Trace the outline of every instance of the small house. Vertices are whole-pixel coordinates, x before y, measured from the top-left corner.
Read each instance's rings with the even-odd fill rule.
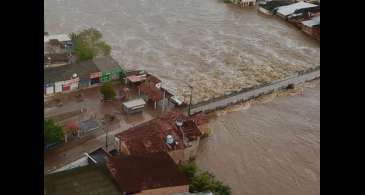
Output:
[[[143,75],[131,75],[126,77],[126,84],[130,84],[129,83],[133,85],[140,84],[146,80],[147,79],[147,75],[145,74],[141,74]]]
[[[123,73],[123,71],[121,67],[119,66],[118,62],[111,57],[109,56],[105,57],[98,57],[94,59],[93,60],[93,61],[100,71],[101,73],[100,82],[105,82],[113,80],[117,80],[120,79]]]
[[[302,26],[302,31],[306,33],[307,34],[312,36],[314,34],[313,31],[313,30],[315,27],[320,25],[320,16],[317,16],[310,19],[311,20],[306,20],[301,22]]]
[[[156,88],[160,89],[161,88],[161,84],[162,84],[161,80],[155,76],[150,74],[148,74],[146,78],[146,81],[153,84]]]
[[[167,112],[156,118],[131,128],[116,135],[115,136],[115,146],[118,151],[123,154],[132,155],[146,154],[158,152],[167,152],[174,160],[177,164],[178,163],[188,160],[196,155],[202,133],[197,124],[192,118],[186,116],[180,112],[175,111]]]
[[[44,35],[44,43],[48,43],[52,41],[52,40],[56,40],[61,43],[65,44],[69,44],[73,42],[72,41],[70,37],[66,34],[55,34],[51,35],[47,34],[48,35]]]
[[[255,6],[256,2],[256,0],[228,0],[232,3],[238,5],[241,7]]]
[[[122,104],[123,108],[124,111],[129,114],[132,113],[142,112],[144,107],[145,107],[145,101],[141,98],[137,99],[136,99],[125,102]]]
[[[50,95],[56,93],[67,92],[75,90],[81,88],[85,88],[100,82],[100,78],[101,72],[91,60],[86,61],[79,63],[74,63],[62,66],[48,68],[44,70],[44,77],[45,95]]]
[[[79,124],[80,129],[79,127],[78,135],[79,137],[87,135],[101,128],[101,126],[97,120],[93,118],[90,118],[90,119],[83,121],[82,120]]]
[[[117,154],[113,156],[101,148],[90,153],[86,153],[80,158],[44,176],[45,194],[49,195],[64,194],[70,195],[85,194],[97,194],[120,195],[132,194],[149,195],[155,194],[162,195],[167,195],[185,193],[189,193],[189,187],[187,178],[175,163],[173,159],[168,154],[161,152],[151,154],[137,155],[121,155]]]
[[[169,155],[163,152],[141,155],[123,155],[108,157],[106,164],[111,175],[119,188],[123,194],[158,195],[170,195],[176,193],[185,193],[189,192],[189,187],[187,178],[180,170],[178,166],[174,162]]]
[[[313,4],[301,1],[300,2],[291,4],[290,5],[282,6],[279,7],[275,9],[276,11],[276,15],[277,15],[285,19],[287,19],[289,15],[295,14],[296,11],[299,10],[307,8],[317,7],[318,5]]]
[[[72,91],[78,88],[80,79],[76,72],[72,72],[74,71],[68,67],[72,65],[66,65],[68,66],[63,66],[46,69],[44,71],[44,79],[45,91],[45,95],[51,95],[55,93]]]
[[[44,67],[47,68],[61,66],[65,65],[70,64],[71,60],[71,58],[68,54],[64,53],[49,53],[44,55]]]
[[[79,74],[80,82],[80,88],[86,88],[100,83],[101,75],[101,71],[92,60],[88,60],[78,63],[77,66],[73,71],[77,72],[78,76]]]
[[[157,108],[157,104],[163,104],[164,99],[166,94],[159,88],[156,87],[157,84],[156,83],[147,81],[141,84],[137,87],[138,89],[138,95],[142,97],[145,101],[153,102],[154,103],[154,107],[155,109]]]

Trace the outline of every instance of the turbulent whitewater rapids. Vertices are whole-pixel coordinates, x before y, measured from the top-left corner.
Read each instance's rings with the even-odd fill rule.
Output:
[[[269,17],[257,12],[255,8],[247,8],[241,9],[217,0],[202,0],[198,1],[188,0],[183,1],[165,0],[154,1],[150,0],[45,0],[45,30],[51,33],[68,33],[84,29],[88,27],[95,27],[103,33],[105,39],[113,48],[112,55],[125,69],[144,69],[160,77],[164,82],[165,87],[178,95],[180,94],[189,95],[189,90],[186,86],[187,82],[194,86],[194,93],[193,102],[197,102],[257,84],[286,76],[296,71],[305,69],[319,64],[320,53],[319,44],[286,22],[274,17]]]

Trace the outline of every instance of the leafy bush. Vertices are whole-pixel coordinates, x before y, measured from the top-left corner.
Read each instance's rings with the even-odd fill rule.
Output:
[[[49,119],[44,119],[44,135],[45,143],[49,143],[60,142],[64,141],[64,135],[62,127],[55,123],[53,120]]]
[[[189,162],[182,165],[180,165],[180,170],[185,174],[188,179],[189,183],[189,191],[192,193],[201,192],[205,192],[209,191],[213,193],[215,195],[228,195],[232,192],[231,191],[230,187],[217,180],[213,174],[208,172],[201,172],[193,161],[189,161]]]
[[[111,46],[108,45],[108,44],[101,40],[102,36],[101,32],[93,28],[89,28],[82,31],[77,34],[78,33],[71,33],[70,35],[72,42],[73,40],[74,48],[73,52],[78,56],[79,60],[79,61],[83,61],[88,60],[101,55],[106,56],[110,55],[111,51]]]
[[[185,174],[189,181],[190,184],[192,180],[196,173],[197,173],[198,169],[196,165],[193,161],[189,161],[189,162],[184,164],[179,167],[181,171]]]
[[[103,85],[100,90],[101,94],[102,93],[104,100],[113,100],[115,98],[116,94],[115,90],[114,90],[111,82],[110,81],[108,82],[103,83]]]

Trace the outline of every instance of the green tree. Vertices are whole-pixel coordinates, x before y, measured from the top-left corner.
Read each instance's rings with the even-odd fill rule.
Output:
[[[213,191],[213,183],[212,178],[213,178],[208,172],[204,172],[199,174],[198,174],[194,176],[191,183],[190,188],[189,190],[193,192],[198,192]]]
[[[216,195],[229,195],[231,192],[231,188],[220,181],[217,180],[214,175],[208,172],[201,172],[197,167],[194,161],[188,161],[190,162],[180,165],[180,170],[185,174],[188,179],[189,183],[189,191],[193,193],[198,192],[204,192],[209,191]]]
[[[189,181],[189,183],[191,182],[198,170],[197,166],[196,165],[193,161],[190,161],[188,162],[184,164],[183,164],[179,167],[181,171],[185,174]]]
[[[101,95],[102,93],[104,100],[113,100],[115,98],[116,94],[115,90],[114,90],[111,82],[109,81],[102,84],[104,85],[100,88]]]
[[[44,135],[45,143],[61,142],[64,141],[64,135],[62,127],[57,124],[51,119],[44,119]]]
[[[110,46],[105,42],[101,40],[102,36],[101,32],[97,30],[94,28],[90,28],[82,31],[78,33],[71,33],[70,36],[74,44],[74,48],[73,52],[78,56],[79,60],[79,61],[83,61],[91,59],[97,56],[106,56],[110,55],[111,51],[111,46]]]

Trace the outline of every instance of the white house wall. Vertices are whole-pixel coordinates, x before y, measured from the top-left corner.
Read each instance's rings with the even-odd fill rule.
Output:
[[[54,93],[54,87],[53,86],[49,86],[47,87],[46,88],[46,94],[49,95]]]
[[[56,82],[55,85],[55,93],[63,92],[62,91],[62,89],[63,81],[59,81],[61,82]]]

